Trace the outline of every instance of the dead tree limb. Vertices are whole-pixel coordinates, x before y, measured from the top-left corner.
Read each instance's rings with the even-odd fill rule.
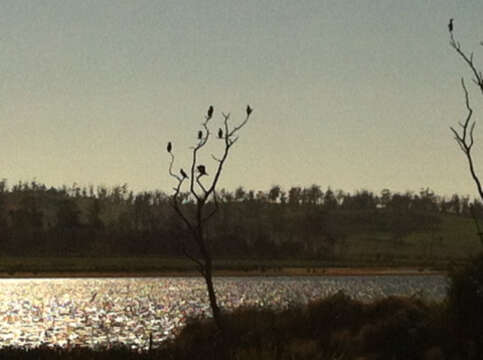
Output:
[[[470,173],[477,188],[478,193],[481,199],[483,199],[483,191],[480,179],[475,169],[473,158],[471,151],[474,144],[474,131],[476,123],[472,118],[473,114],[473,110],[470,104],[469,93],[465,85],[463,77],[461,80],[461,85],[463,89],[467,113],[463,122],[457,122],[460,128],[459,131],[452,127],[450,128],[454,135],[455,140],[466,157]],[[459,41],[455,40],[453,24],[453,19],[451,19],[449,24],[450,40],[450,45],[467,65],[473,74],[473,80],[483,95],[483,74],[481,70],[478,70],[473,61],[474,56],[473,53],[468,54],[463,50]],[[472,207],[470,207],[471,214],[474,220],[478,236],[483,243],[483,234],[480,229],[477,217]]]
[[[474,77],[473,80],[483,94],[483,75],[482,71],[477,69],[475,65],[473,60],[474,54],[471,52],[469,55],[463,51],[460,42],[456,41],[454,36],[453,31],[450,31],[450,45],[454,48],[457,53],[463,60],[466,63],[473,74]]]
[[[468,91],[466,87],[463,79],[461,79],[461,84],[464,91],[467,114],[464,122],[460,122],[457,124],[461,127],[458,132],[454,127],[450,127],[450,128],[454,135],[454,137],[460,148],[465,155],[466,156],[470,172],[471,175],[477,187],[478,193],[483,200],[483,191],[480,180],[475,170],[474,165],[473,158],[471,152],[472,148],[474,144],[474,135],[473,135],[476,123],[476,122],[472,120],[473,110],[470,105],[469,96]]]

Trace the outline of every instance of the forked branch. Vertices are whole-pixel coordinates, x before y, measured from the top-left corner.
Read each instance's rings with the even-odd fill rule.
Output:
[[[171,142],[168,145],[168,152],[171,158],[169,166],[169,172],[170,176],[176,179],[177,183],[176,187],[173,188],[174,192],[172,199],[172,205],[174,209],[180,217],[190,230],[192,230],[193,226],[181,209],[179,205],[179,197],[183,183],[186,178],[185,174],[183,169],[180,169],[181,176],[175,174],[172,170],[175,158],[172,152],[171,147]]]
[[[223,153],[221,158],[218,158],[212,155],[212,156],[218,163],[214,177],[212,182],[210,186],[205,194],[205,201],[212,194],[213,194],[219,179],[225,162],[228,156],[230,148],[235,144],[238,139],[238,133],[247,123],[253,110],[247,105],[246,115],[243,121],[232,129],[231,130],[229,124],[230,114],[221,113],[224,119],[224,141],[225,145]],[[216,197],[214,197],[214,198],[216,202]]]
[[[460,148],[465,155],[467,159],[468,164],[471,175],[477,186],[477,189],[481,198],[483,199],[483,191],[480,180],[475,171],[474,166],[471,150],[474,144],[474,137],[473,135],[476,123],[472,119],[473,114],[473,110],[470,105],[469,96],[468,91],[466,87],[463,79],[461,79],[461,84],[464,92],[465,98],[465,103],[467,111],[466,117],[463,123],[459,122],[458,124],[460,128],[458,132],[454,127],[450,127],[450,128],[454,135],[454,137]]]
[[[464,61],[468,66],[472,72],[474,76],[473,80],[478,87],[483,94],[483,73],[477,69],[474,64],[473,57],[473,53],[467,54],[463,51],[460,43],[455,40],[454,36],[453,31],[450,31],[450,45],[454,48],[457,53]]]
[[[200,176],[196,176],[197,162],[197,155],[198,151],[206,145],[210,136],[210,130],[208,126],[209,122],[212,118],[213,114],[213,108],[211,105],[206,115],[205,116],[205,120],[202,125],[204,132],[200,130],[198,134],[202,135],[198,137],[199,142],[193,149],[192,158],[191,169],[190,192],[196,199],[199,202],[203,196],[206,197],[206,190],[203,186],[199,180]],[[198,194],[195,189],[195,183],[199,186],[203,192],[202,196]]]

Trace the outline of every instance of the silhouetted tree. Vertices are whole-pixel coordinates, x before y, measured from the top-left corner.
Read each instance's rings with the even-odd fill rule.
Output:
[[[224,149],[221,157],[212,156],[216,163],[211,180],[207,184],[203,182],[204,177],[208,177],[205,166],[198,163],[198,152],[207,144],[211,134],[209,124],[214,112],[214,107],[210,106],[202,124],[204,131],[198,131],[198,143],[193,147],[189,185],[189,192],[195,202],[195,212],[193,217],[182,207],[180,195],[183,184],[188,179],[186,173],[182,172],[180,176],[173,172],[174,155],[171,147],[168,152],[171,157],[169,168],[169,173],[177,182],[172,199],[173,207],[191,233],[193,242],[196,248],[196,253],[190,250],[194,247],[189,248],[182,242],[182,252],[197,265],[200,273],[205,280],[207,288],[210,304],[215,322],[220,330],[223,328],[216,296],[212,280],[213,262],[209,239],[207,239],[205,228],[207,223],[218,210],[218,202],[216,188],[231,147],[239,140],[239,131],[246,125],[252,112],[251,107],[247,106],[245,119],[238,125],[233,127],[229,125],[230,114],[222,113],[224,124],[224,135],[220,138],[224,143]]]
[[[268,195],[268,199],[272,202],[277,202],[278,199],[281,193],[281,189],[279,185],[274,185],[270,190]]]
[[[289,205],[294,206],[296,206],[300,204],[301,202],[302,193],[302,189],[299,187],[293,187],[289,189],[288,201]]]
[[[104,225],[100,216],[102,210],[101,206],[101,202],[97,199],[93,199],[93,200],[87,211],[87,220],[90,227],[95,230],[101,230],[104,226]]]
[[[323,205],[325,209],[329,210],[333,210],[337,208],[338,204],[337,200],[333,191],[329,187],[325,193],[324,197],[323,198]]]

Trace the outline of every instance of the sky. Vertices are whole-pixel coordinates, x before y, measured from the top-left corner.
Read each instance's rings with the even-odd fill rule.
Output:
[[[483,97],[471,82],[471,74],[449,45],[448,18],[455,18],[455,35],[464,49],[475,52],[475,62],[483,67],[483,45],[482,1],[363,0],[355,1],[274,1],[93,0],[1,0],[0,5],[0,176],[11,184],[34,179],[48,185],[127,185],[137,191],[158,189],[169,192],[174,184],[167,172],[169,161],[165,147],[172,140],[176,157],[175,169],[189,167],[191,150],[209,104],[215,106],[214,131],[221,123],[221,112],[229,112],[234,125],[242,121],[247,103],[255,109],[228,159],[218,187],[267,190],[277,183],[285,188],[315,184],[351,192],[359,189],[405,191],[429,187],[439,194],[477,194],[463,157],[448,128],[466,117],[460,77],[466,77],[476,121],[474,157],[476,165],[483,177]],[[209,174],[214,167],[211,153],[222,149],[216,140],[202,155]]]

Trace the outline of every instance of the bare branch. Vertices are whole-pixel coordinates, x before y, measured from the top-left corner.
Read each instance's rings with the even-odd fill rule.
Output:
[[[231,146],[238,140],[238,136],[234,137],[235,134],[246,125],[250,116],[252,110],[250,109],[242,123],[234,128],[230,132],[229,125],[230,113],[222,113],[224,120],[225,133],[224,131],[225,148],[222,156],[220,159],[216,159],[218,162],[218,166],[215,173],[212,183],[205,195],[205,201],[214,190],[217,184],[223,168],[224,163],[229,153]]]
[[[206,116],[205,115],[205,120],[202,124],[205,131],[199,142],[193,149],[191,168],[191,172],[190,191],[195,197],[197,201],[200,201],[200,197],[195,190],[195,180],[198,185],[201,183],[195,177],[195,171],[197,163],[197,155],[198,151],[206,145],[211,134],[208,126],[209,122],[212,118],[213,113],[213,109],[211,105]],[[206,195],[206,190],[201,186],[201,187]]]
[[[172,170],[175,158],[170,148],[169,153],[171,157],[168,171],[170,176],[171,176],[177,180],[177,187],[173,188],[174,192],[172,199],[172,206],[180,217],[190,230],[193,229],[193,226],[181,209],[179,205],[179,196],[183,182],[187,178],[176,175]]]
[[[219,162],[222,161],[215,156],[215,155],[211,154],[211,156],[215,161]]]
[[[215,208],[203,219],[204,222],[208,221],[212,216],[216,214],[216,213],[219,209],[219,205],[215,189],[213,192],[213,196]]]
[[[472,53],[468,56],[462,49],[460,43],[456,41],[455,40],[453,32],[450,32],[450,44],[469,67],[472,72],[473,72],[474,78],[473,80],[478,87],[479,87],[481,92],[483,93],[483,81],[482,72],[478,71],[473,61],[473,53]]]
[[[474,168],[473,160],[471,152],[472,147],[474,143],[474,138],[473,134],[476,124],[474,121],[472,121],[473,110],[470,105],[469,95],[463,79],[461,79],[461,84],[464,92],[465,98],[465,105],[467,109],[467,115],[463,123],[459,125],[463,128],[460,133],[452,127],[449,127],[455,136],[455,139],[466,157],[471,175],[477,187],[479,195],[483,200],[483,188]]]
[[[206,188],[204,186],[200,181],[201,176],[206,175],[200,173],[196,178],[197,183],[199,187],[203,190],[204,194],[208,193],[207,192]]]
[[[473,134],[476,123],[474,122],[473,122],[470,129],[470,140],[469,147],[470,149],[473,145],[474,143],[474,138]]]
[[[182,180],[182,178],[177,175],[174,173],[173,173],[172,169],[174,162],[175,159],[173,153],[172,155],[171,150],[169,153],[171,157],[171,160],[169,166],[169,171],[168,169],[170,176],[171,176],[178,180],[178,182],[181,182]]]
[[[247,114],[243,122],[237,126],[230,132],[230,136],[232,136],[236,133],[242,128],[246,125],[250,116],[251,115]]]
[[[175,191],[172,198],[172,205],[176,212],[191,231],[193,231],[194,228],[192,224],[185,215],[181,209],[179,205],[179,201],[178,199],[180,192],[181,187],[183,182],[185,178],[181,178],[183,179],[180,179],[176,188],[174,189]]]

